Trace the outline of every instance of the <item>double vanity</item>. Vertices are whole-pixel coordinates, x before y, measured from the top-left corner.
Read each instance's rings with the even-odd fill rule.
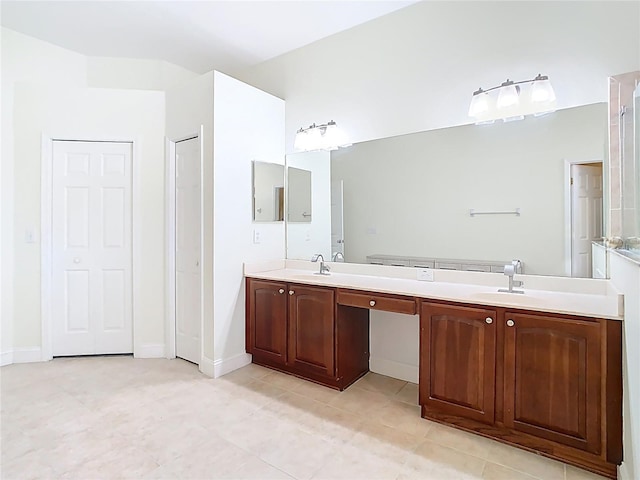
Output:
[[[316,263],[289,260],[258,265],[246,265],[246,346],[255,363],[295,375],[342,391],[369,371],[369,314],[371,309],[420,316],[419,399],[422,417],[511,444],[616,479],[616,466],[622,462],[622,376],[621,355],[622,299],[605,280],[584,282],[579,279],[518,276],[525,281],[525,294],[499,293],[507,279],[501,274],[434,270],[435,282],[415,280],[415,269],[333,263],[331,274],[319,275]]]

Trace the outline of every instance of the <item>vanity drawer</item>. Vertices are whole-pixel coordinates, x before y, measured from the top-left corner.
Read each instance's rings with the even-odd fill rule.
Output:
[[[417,313],[416,299],[409,297],[386,296],[381,294],[372,294],[365,292],[358,292],[347,290],[342,290],[338,289],[337,294],[337,304],[342,305],[400,313],[414,315]]]

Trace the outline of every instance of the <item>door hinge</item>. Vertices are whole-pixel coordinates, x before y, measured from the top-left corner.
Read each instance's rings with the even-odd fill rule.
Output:
[[[573,185],[574,184],[574,180],[572,176],[570,179],[570,185]]]

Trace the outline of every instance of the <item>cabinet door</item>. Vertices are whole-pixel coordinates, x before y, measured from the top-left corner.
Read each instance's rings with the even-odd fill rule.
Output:
[[[289,291],[289,363],[300,369],[332,377],[334,376],[335,350],[334,292],[330,289],[296,285],[291,285]]]
[[[420,404],[429,410],[471,419],[491,424],[494,420],[495,392],[496,311],[479,308],[449,306],[423,302],[421,308]]]
[[[600,452],[600,415],[601,363],[600,324],[595,321],[584,321],[544,315],[530,315],[507,312],[505,326],[504,391],[505,425],[510,428],[595,453]]]
[[[287,284],[268,281],[250,280],[249,297],[249,322],[247,336],[247,350],[254,355],[256,361],[274,362],[280,364],[286,364],[287,318]]]

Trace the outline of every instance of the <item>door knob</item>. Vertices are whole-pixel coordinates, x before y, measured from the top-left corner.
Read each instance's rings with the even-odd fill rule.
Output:
[[[508,321],[507,319],[507,323],[506,321],[507,326],[512,327],[514,326],[514,321],[510,319]]]
[[[369,303],[369,305],[373,307],[373,305],[374,307],[376,303],[375,300],[371,300]]]
[[[491,324],[493,321],[494,320],[490,317],[487,317],[485,320],[485,321],[487,324]]]
[[[282,294],[286,291],[285,290],[281,288],[280,290],[279,288],[279,293]]]
[[[81,258],[77,257],[76,256],[73,260],[74,263],[77,264],[81,263]]]
[[[294,295],[295,292],[293,290],[289,290],[289,295]]]

